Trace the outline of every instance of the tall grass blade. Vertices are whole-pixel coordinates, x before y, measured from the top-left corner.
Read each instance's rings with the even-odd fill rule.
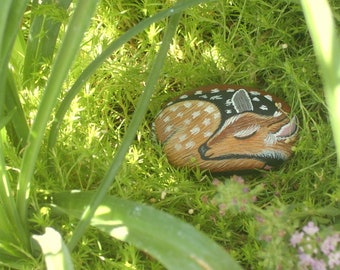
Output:
[[[27,5],[28,0],[5,0],[1,2],[0,17],[0,74],[2,74],[0,77],[0,89],[3,89],[0,92],[0,117],[2,117],[4,110],[5,95],[6,91],[4,91],[6,83],[6,79],[8,65],[11,53],[23,15]]]
[[[24,61],[26,44],[22,31],[19,31],[12,52],[8,72],[6,86],[6,99],[5,106],[6,114],[12,114],[11,120],[6,127],[9,139],[11,140],[15,147],[19,152],[25,147],[27,140],[29,129],[27,121],[22,106],[19,96],[20,90],[22,87],[22,75],[20,72],[22,69],[22,65]]]
[[[0,17],[0,90],[0,118],[5,119],[6,105],[5,103],[8,90],[6,83],[7,83],[8,68],[11,54],[23,15],[27,5],[28,1],[22,0],[5,0],[1,2]],[[8,235],[12,235],[12,244],[20,246],[25,250],[29,250],[28,229],[21,221],[19,214],[17,210],[12,191],[10,187],[11,183],[7,174],[4,153],[4,143],[2,134],[1,133],[0,138],[0,197],[2,210],[0,218],[3,220],[8,220],[9,224],[11,224],[11,229]],[[0,229],[7,229],[3,222],[0,225],[5,227]],[[8,113],[13,113],[13,110],[10,109]]]
[[[67,76],[75,57],[79,51],[84,32],[85,32],[96,7],[97,1],[78,1],[76,8],[70,22],[66,33],[59,51],[54,61],[50,75],[36,116],[29,135],[27,148],[25,150],[21,166],[21,172],[18,181],[18,188],[16,200],[20,216],[23,223],[27,223],[27,211],[29,194],[35,165],[42,141],[44,133],[52,111],[55,105],[62,88],[63,83]]]
[[[3,73],[8,71],[7,70],[6,54],[8,54],[8,51],[6,51],[6,37],[5,35],[6,31],[6,27],[8,18],[10,15],[11,0],[6,0],[2,1],[2,6],[0,10],[0,74],[5,74]],[[0,91],[0,117],[2,117],[4,113],[5,95],[5,91]],[[4,89],[6,80],[5,76],[0,76],[0,89]]]
[[[7,82],[6,86],[7,91],[6,96],[6,109],[7,113],[13,113],[11,120],[7,126],[8,135],[14,145],[19,151],[25,147],[28,137],[29,129],[25,115],[18,95],[19,91],[17,88],[14,77],[11,71],[9,71],[7,77]]]
[[[71,0],[61,0],[59,1],[45,0],[43,1],[34,1],[31,9],[32,17],[30,27],[30,34],[27,43],[23,73],[23,78],[24,84],[30,87],[39,83],[39,79],[36,79],[36,74],[42,70],[42,65],[49,65],[55,52],[56,43],[62,22],[66,16],[68,7],[70,6]]]
[[[331,123],[338,156],[338,164],[340,167],[340,60],[340,40],[335,27],[334,18],[328,2],[327,0],[319,0],[313,1],[305,0],[301,0],[301,2],[309,30],[314,44],[314,48],[320,67],[320,72],[323,79],[324,88],[326,100],[328,106]]]
[[[143,95],[141,97],[138,103],[130,124],[123,139],[122,143],[117,151],[109,169],[96,192],[96,194],[91,202],[85,210],[83,215],[68,245],[71,251],[72,250],[87,228],[94,213],[104,197],[113,181],[115,176],[124,160],[126,154],[135,136],[137,130],[143,119],[146,112],[155,86],[167,55],[167,52],[173,37],[180,18],[181,14],[176,14],[171,17],[162,41],[162,44],[155,58],[148,77],[146,83]]]
[[[164,265],[166,269],[175,270],[180,269],[193,270],[212,269],[216,270],[235,269],[241,269],[241,267],[229,256],[225,250],[203,234],[199,232],[192,226],[168,214],[149,206],[111,196],[106,196],[98,208],[91,222],[92,225],[105,232],[113,237],[130,243],[142,250],[146,251]],[[95,196],[93,192],[88,192],[70,193],[67,192],[53,195],[53,202],[59,210],[80,219],[82,211],[89,201]]]

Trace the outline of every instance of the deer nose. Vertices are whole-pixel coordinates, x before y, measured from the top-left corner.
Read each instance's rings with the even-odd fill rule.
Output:
[[[211,149],[207,146],[207,144],[205,143],[201,145],[198,149],[198,151],[202,159],[205,159],[207,157],[206,154],[207,151]]]

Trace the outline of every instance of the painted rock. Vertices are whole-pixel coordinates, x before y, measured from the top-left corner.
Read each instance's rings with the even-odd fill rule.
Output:
[[[226,85],[203,87],[193,91],[185,93],[171,101],[160,111],[155,120],[154,126],[157,139],[163,144],[164,151],[170,163],[177,167],[197,167],[215,172],[222,172],[258,169],[269,169],[279,165],[290,157],[292,153],[292,147],[297,137],[297,117],[289,116],[290,108],[285,102],[274,96],[259,90],[242,86]]]

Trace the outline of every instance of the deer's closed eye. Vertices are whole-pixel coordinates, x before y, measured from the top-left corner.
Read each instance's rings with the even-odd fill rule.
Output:
[[[260,128],[260,126],[258,125],[251,125],[234,133],[233,136],[237,139],[246,139],[254,135]]]

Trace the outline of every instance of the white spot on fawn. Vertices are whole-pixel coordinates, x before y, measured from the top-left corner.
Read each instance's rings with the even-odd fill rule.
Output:
[[[214,89],[213,90],[212,88],[211,93],[216,93],[220,92],[220,90],[216,88]]]
[[[186,108],[190,108],[192,106],[192,102],[186,101],[188,102],[184,102],[184,105]]]
[[[213,116],[214,119],[218,119],[220,117],[220,113],[215,113]]]
[[[207,126],[211,124],[211,119],[209,118],[205,118],[202,123],[203,123],[204,126]]]
[[[200,101],[198,102],[197,102],[196,106],[199,107],[203,106],[204,104],[204,102]]]
[[[186,125],[188,125],[192,122],[191,121],[190,119],[186,119],[182,122]]]
[[[187,139],[187,135],[186,134],[182,134],[184,135],[179,136],[179,142],[182,142],[186,140]]]
[[[220,95],[216,95],[211,97],[210,96],[210,100],[221,100],[222,98],[222,96]]]
[[[283,114],[281,113],[283,112],[277,111],[275,111],[273,115],[273,117],[278,117]]]
[[[200,128],[196,125],[195,127],[190,130],[190,132],[192,135],[196,135],[200,132]]]
[[[173,129],[173,125],[170,125],[165,128],[165,133],[170,133]]]
[[[232,100],[231,99],[227,99],[225,104],[227,105],[225,106],[229,106],[232,105]]]
[[[205,133],[204,131],[203,137],[205,138],[210,137],[213,133],[210,131],[206,131]]]
[[[194,141],[190,141],[185,144],[185,149],[190,149],[194,147],[195,146],[195,142]]]
[[[249,92],[253,95],[261,95],[259,92],[255,91],[251,91]]]
[[[204,92],[201,90],[196,91],[194,94],[196,95],[200,95]]]
[[[200,117],[201,112],[200,111],[196,111],[192,113],[192,118],[194,119],[198,117],[199,115]]]
[[[180,144],[175,144],[175,146],[174,146],[176,151],[178,151],[182,149],[182,145]]]
[[[176,117],[181,118],[185,115],[184,114],[183,112],[178,112],[180,113],[177,113]]]
[[[270,95],[265,95],[264,97],[271,101],[272,101],[272,96]]]
[[[164,121],[165,123],[170,121],[170,117],[168,116],[167,116],[163,119],[163,123]]]
[[[173,106],[168,109],[172,112],[175,112],[178,108],[178,106]]]
[[[232,89],[230,88],[226,90],[226,92],[231,93],[235,92],[235,89]]]
[[[178,98],[180,99],[184,99],[188,98],[188,95],[183,95]]]
[[[261,100],[257,97],[253,97],[255,98],[252,98],[252,100],[257,102]]]
[[[261,108],[259,109],[264,110],[268,110],[268,107],[264,105],[263,105],[259,107]]]
[[[203,110],[208,113],[209,113],[209,114],[214,112],[215,110],[216,109],[212,106],[210,105]]]

